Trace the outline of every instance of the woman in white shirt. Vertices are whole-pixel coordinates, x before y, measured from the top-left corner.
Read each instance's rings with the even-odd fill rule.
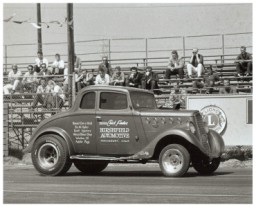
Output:
[[[95,85],[109,85],[110,81],[110,76],[104,72],[106,71],[101,67],[99,69],[99,74],[96,76]]]

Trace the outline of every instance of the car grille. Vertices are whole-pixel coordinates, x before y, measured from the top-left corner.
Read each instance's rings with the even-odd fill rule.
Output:
[[[196,116],[196,120],[198,131],[197,129],[198,135],[198,136],[203,146],[207,152],[208,154],[209,152],[209,150],[208,137],[204,127],[204,123],[201,115],[199,114],[201,113],[197,113]]]

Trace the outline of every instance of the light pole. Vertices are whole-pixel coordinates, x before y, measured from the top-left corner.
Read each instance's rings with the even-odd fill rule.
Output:
[[[72,92],[73,97],[75,95],[75,91],[74,87],[71,87],[75,84],[73,83],[72,85],[72,76],[71,76],[74,72],[74,30],[73,11],[73,5],[72,3],[68,3],[67,6],[67,31],[68,49],[68,75],[69,73],[68,80],[68,84],[69,102],[70,107],[72,103],[72,97],[70,93]]]
[[[38,52],[42,52],[42,30],[40,27],[38,30],[37,28],[38,43]],[[40,26],[42,26],[41,21],[41,7],[40,3],[37,3],[37,24]]]

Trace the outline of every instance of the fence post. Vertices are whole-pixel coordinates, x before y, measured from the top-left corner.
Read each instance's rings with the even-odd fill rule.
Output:
[[[145,47],[146,57],[146,66],[148,66],[148,40],[146,37],[145,42],[145,46],[146,48]]]
[[[224,63],[225,47],[224,36],[224,34],[220,35],[222,36],[222,54],[221,63]]]
[[[9,155],[9,135],[8,130],[9,132],[8,125],[8,104],[5,103],[4,105],[3,116],[3,154],[4,152],[3,156],[5,157]]]
[[[108,57],[110,64],[111,62],[111,41],[110,38],[108,42],[109,48],[108,46],[109,50],[108,52],[109,56],[108,54],[109,57]]]
[[[7,45],[5,45],[5,73],[7,73]]]
[[[185,46],[185,36],[182,37],[183,45],[183,52],[184,62],[185,60],[185,49],[186,51]]]

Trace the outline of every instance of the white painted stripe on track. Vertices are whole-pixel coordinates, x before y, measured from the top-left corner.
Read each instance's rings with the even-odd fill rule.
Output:
[[[121,193],[115,192],[80,192],[82,191],[74,192],[55,191],[26,191],[8,190],[4,190],[5,193],[35,193],[54,194],[78,194],[97,195],[121,195],[140,196],[179,196],[198,197],[252,197],[252,194],[246,194],[240,195],[242,194],[236,195],[225,195],[215,194],[217,195],[211,194],[164,194],[146,193],[133,193],[125,192]]]

